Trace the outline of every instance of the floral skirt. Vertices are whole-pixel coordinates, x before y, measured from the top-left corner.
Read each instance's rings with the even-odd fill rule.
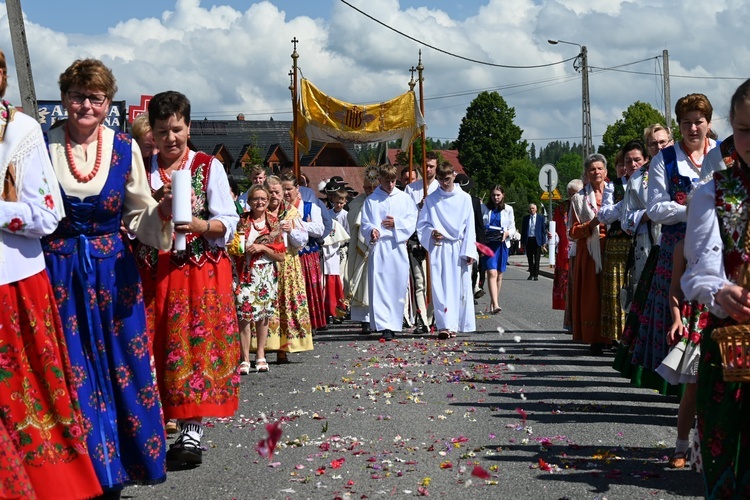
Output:
[[[719,349],[718,344],[710,337],[712,329],[706,329],[701,341],[701,356],[699,366],[697,397],[698,428],[701,442],[700,447],[702,457],[704,482],[706,487],[705,496],[710,499],[750,499],[750,395],[748,384],[724,382]],[[711,324],[717,318],[711,317]]]
[[[0,286],[0,498],[69,498],[83,498],[101,494],[101,489],[86,447],[80,410],[76,394],[69,385],[72,377],[62,325],[54,301],[54,294],[45,270],[17,282]]]
[[[237,315],[240,322],[247,321],[261,321],[273,317],[276,310],[278,291],[278,273],[275,263],[271,262],[254,263],[250,275],[251,281],[247,283],[235,283]]]
[[[287,253],[284,262],[278,263],[278,302],[277,313],[271,317],[269,324],[269,330],[266,347],[266,351],[280,350],[288,352],[298,352],[312,350],[313,346],[312,330],[308,305],[305,283],[299,256],[295,253]],[[257,339],[253,336],[251,350],[257,350]]]
[[[323,279],[320,261],[320,252],[313,252],[300,255],[301,266],[305,282],[311,325],[313,329],[317,329],[325,327],[327,323],[325,314],[323,288]]]
[[[166,480],[166,442],[163,417],[156,382],[154,378],[141,281],[135,261],[130,251],[126,249],[100,257],[94,257],[91,250],[97,248],[84,236],[63,241],[76,241],[74,253],[57,250],[57,244],[46,245],[45,259],[64,331],[72,372],[71,385],[75,390],[81,406],[87,445],[99,481],[104,490],[116,490],[130,484],[155,484]]]
[[[173,265],[168,252],[160,252],[155,275],[147,268],[142,269],[148,316],[154,336],[154,355],[157,377],[165,419],[185,419],[199,417],[230,417],[237,411],[240,376],[237,370],[237,361],[240,357],[239,329],[232,286],[232,270],[229,258],[223,257],[216,262],[208,260],[200,267],[190,261],[181,268]]]

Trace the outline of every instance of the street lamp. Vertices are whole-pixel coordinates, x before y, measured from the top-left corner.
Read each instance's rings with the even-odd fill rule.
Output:
[[[591,115],[588,76],[587,47],[577,43],[561,40],[548,40],[548,43],[555,45],[559,43],[574,45],[579,47],[580,51],[579,55],[574,62],[574,68],[576,71],[580,70],[582,74],[582,147],[584,160],[589,154],[593,153],[593,145],[591,127]]]

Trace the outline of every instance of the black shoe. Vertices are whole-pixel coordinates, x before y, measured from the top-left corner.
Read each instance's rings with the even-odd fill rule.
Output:
[[[183,431],[177,439],[166,452],[166,460],[169,464],[176,465],[183,464],[198,465],[202,463],[202,450],[200,446],[200,441],[194,439]]]
[[[392,341],[395,337],[393,331],[387,329],[382,332],[382,338],[387,341]]]
[[[590,345],[590,353],[595,356],[602,356],[603,354],[603,348],[604,344],[599,343],[595,343]]]
[[[538,281],[538,277],[535,276],[533,279],[534,281]]]
[[[531,280],[534,278],[530,275],[527,279],[527,280]]]
[[[478,299],[484,296],[485,295],[485,291],[482,289],[481,289],[474,293],[474,298],[477,299]]]
[[[425,335],[430,332],[427,326],[423,324],[421,324],[415,329],[414,333],[416,334]]]
[[[363,322],[361,324],[361,334],[365,335],[369,335],[371,332],[370,326],[369,323]]]

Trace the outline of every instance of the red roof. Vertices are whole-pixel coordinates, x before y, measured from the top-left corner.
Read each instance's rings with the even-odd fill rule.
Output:
[[[432,150],[435,152],[441,154],[444,159],[452,164],[456,173],[465,173],[465,171],[458,159],[458,150]],[[389,164],[394,165],[398,162],[396,159],[399,149],[387,149],[387,157]]]
[[[310,188],[318,193],[320,198],[324,196],[318,192],[318,185],[321,181],[329,179],[334,176],[339,176],[343,178],[346,183],[359,193],[363,191],[364,175],[364,167],[358,167],[346,166],[330,167],[313,166],[311,167],[301,167],[301,172],[305,174],[310,180]]]

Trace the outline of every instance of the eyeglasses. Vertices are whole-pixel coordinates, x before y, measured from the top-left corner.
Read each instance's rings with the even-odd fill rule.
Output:
[[[653,148],[658,147],[663,148],[668,145],[669,145],[674,141],[670,140],[662,140],[660,141],[653,141],[648,144],[649,147]]]
[[[68,92],[67,94],[69,99],[73,104],[80,105],[84,103],[88,99],[91,105],[97,107],[104,105],[107,99],[107,96],[103,94],[91,94],[89,95],[76,92]]]

